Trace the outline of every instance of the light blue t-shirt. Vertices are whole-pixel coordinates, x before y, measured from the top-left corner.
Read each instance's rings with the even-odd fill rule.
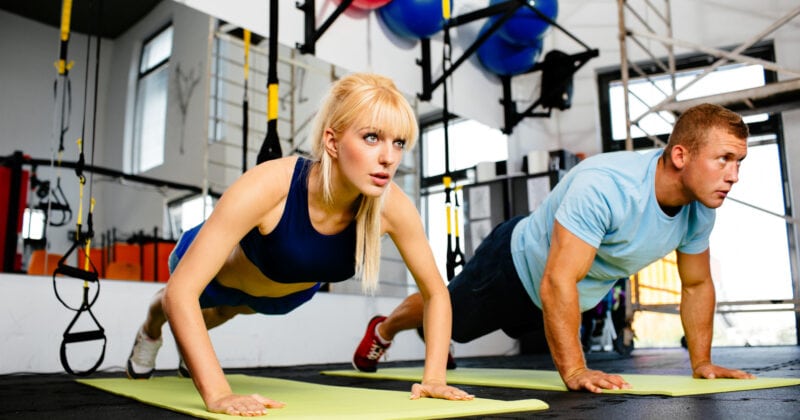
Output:
[[[683,253],[696,254],[708,249],[709,236],[714,224],[715,211],[695,201],[682,207],[678,214],[669,217],[659,206],[655,196],[655,170],[663,151],[659,150],[642,154],[637,152],[615,152],[596,155],[585,160],[568,172],[538,208],[515,226],[511,240],[511,248],[514,264],[524,287],[535,304],[541,308],[540,284],[549,250],[554,220],[598,251],[586,277],[578,282],[581,311],[592,309],[607,293],[617,280],[631,275],[676,249]]]

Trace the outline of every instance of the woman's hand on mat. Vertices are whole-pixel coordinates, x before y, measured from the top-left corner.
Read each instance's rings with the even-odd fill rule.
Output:
[[[569,389],[574,391],[585,390],[595,393],[601,393],[605,389],[613,390],[626,389],[630,389],[631,385],[625,381],[622,377],[618,375],[608,374],[604,372],[585,368],[581,368],[572,372],[567,376],[563,378],[565,384]]]
[[[257,394],[245,395],[238,395],[232,394],[215,401],[207,405],[208,410],[212,412],[240,416],[259,416],[267,414],[267,408],[281,408],[286,405],[281,402],[275,401]]]
[[[414,383],[412,387],[411,399],[428,398],[437,398],[451,400],[470,400],[474,399],[474,395],[466,393],[466,392],[455,387],[443,384]]]
[[[721,378],[748,379],[755,379],[756,376],[743,371],[734,369],[730,369],[707,362],[699,365],[694,368],[693,373],[694,378],[710,379]]]

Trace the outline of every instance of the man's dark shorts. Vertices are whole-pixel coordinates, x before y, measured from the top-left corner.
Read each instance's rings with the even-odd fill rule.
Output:
[[[514,228],[523,216],[519,216],[499,224],[482,242],[460,272],[448,285],[453,311],[453,320],[452,339],[458,342],[465,343],[500,329],[513,338],[517,338],[524,333],[543,330],[543,316],[541,311],[531,300],[523,286],[514,266],[510,248],[511,236]]]

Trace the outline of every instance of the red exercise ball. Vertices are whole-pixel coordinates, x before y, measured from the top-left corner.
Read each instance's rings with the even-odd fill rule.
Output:
[[[359,9],[364,10],[371,10],[379,8],[385,5],[392,0],[354,0],[350,5],[350,7]],[[337,3],[341,4],[342,0],[337,0]]]

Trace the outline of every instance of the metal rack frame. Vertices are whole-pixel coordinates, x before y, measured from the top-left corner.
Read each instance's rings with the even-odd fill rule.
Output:
[[[671,0],[640,0],[635,6],[630,0],[617,0],[619,27],[619,41],[621,61],[621,79],[624,95],[624,111],[626,122],[625,150],[634,150],[631,129],[634,125],[658,146],[664,146],[662,141],[638,125],[648,115],[666,111],[676,115],[699,103],[708,102],[725,106],[743,115],[768,112],[775,113],[800,107],[800,69],[791,69],[770,61],[744,55],[743,51],[760,42],[800,14],[800,6],[790,10],[773,23],[739,45],[729,51],[675,38],[672,29]],[[688,100],[676,100],[679,94],[723,65],[728,63],[761,64],[765,69],[791,77],[789,79],[759,87]],[[648,107],[644,113],[635,117],[630,115],[630,81],[632,76],[644,78],[655,86],[655,81],[630,58],[630,48],[634,46],[641,50],[665,73],[671,78],[671,92],[660,90],[665,96],[658,104]],[[800,326],[800,282],[797,264],[793,262],[791,266],[794,297],[790,299],[718,302],[716,313],[790,311],[795,311],[796,324]],[[676,68],[675,47],[687,48],[710,55],[716,59],[685,86],[677,89],[675,81]],[[635,275],[630,286],[637,297],[636,301],[630,301],[632,292],[626,295],[630,318],[636,310],[678,314],[678,304],[643,304],[638,299],[639,285]],[[783,219],[797,232],[800,221],[796,218],[771,212],[755,205],[734,200],[740,203]],[[663,52],[656,54],[646,41],[663,48]],[[790,251],[796,256],[794,240],[790,237]],[[645,19],[644,15],[655,16],[655,24]],[[796,334],[800,343],[800,327]],[[631,25],[638,25],[637,30]]]

